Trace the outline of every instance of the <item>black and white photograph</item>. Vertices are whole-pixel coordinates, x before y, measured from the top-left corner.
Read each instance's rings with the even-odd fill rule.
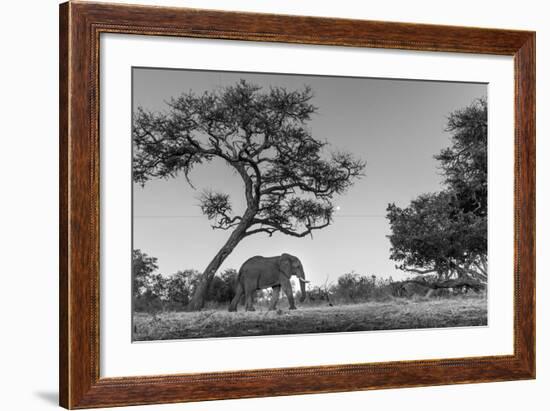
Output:
[[[487,326],[487,84],[475,83],[170,69],[133,67],[132,150],[133,204],[133,341],[478,326]]]

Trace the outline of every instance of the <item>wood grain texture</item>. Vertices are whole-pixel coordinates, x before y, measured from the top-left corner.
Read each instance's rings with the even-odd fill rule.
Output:
[[[511,380],[535,378],[535,34],[531,32],[338,19],[223,12],[189,9],[71,2],[60,5],[60,404],[67,408],[82,408],[267,396]],[[506,356],[326,366],[146,377],[100,378],[99,367],[99,109],[99,59],[100,33],[134,34],[264,41],[446,52],[482,53],[514,56],[516,81],[515,112],[516,152],[515,181],[515,290],[514,355]]]
[[[59,301],[60,308],[59,315],[59,338],[60,342],[59,353],[59,398],[61,404],[69,404],[68,391],[69,380],[68,313],[69,300],[68,269],[68,205],[68,135],[69,128],[68,121],[68,109],[70,104],[68,96],[68,86],[69,82],[68,75],[68,4],[64,3],[60,7],[59,29],[60,33],[59,42],[59,99],[60,103],[59,112],[59,218]]]
[[[516,280],[515,287],[516,291],[515,300],[515,328],[516,346],[519,350],[516,354],[526,366],[530,366],[534,376],[535,370],[535,302],[536,258],[535,254],[536,214],[535,148],[536,144],[535,137],[535,76],[535,33],[525,42],[515,55],[516,92],[515,97],[516,166],[515,175],[515,224],[516,228],[515,245],[515,264]]]

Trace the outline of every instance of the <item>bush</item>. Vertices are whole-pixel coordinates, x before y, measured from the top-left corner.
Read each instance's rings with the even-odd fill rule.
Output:
[[[134,267],[140,268],[134,270],[134,310],[139,312],[178,311],[185,310],[193,295],[201,277],[201,273],[193,269],[181,270],[167,277],[155,272],[157,268],[155,259],[140,252],[134,254]],[[206,298],[208,306],[217,307],[223,304],[229,304],[235,294],[237,271],[233,269],[227,269],[214,278],[209,287]],[[136,279],[136,272],[139,277]]]
[[[142,294],[133,298],[133,310],[137,312],[142,312],[153,313],[161,311],[165,309],[163,300],[152,292],[147,291]]]
[[[210,285],[206,298],[206,300],[218,303],[230,303],[233,298],[234,298],[236,290],[236,281],[238,273],[235,269],[227,269],[218,276],[215,276]]]
[[[379,278],[374,275],[364,276],[354,272],[349,272],[337,278],[336,284],[319,286],[309,286],[307,292],[307,302],[312,305],[321,304],[348,304],[359,303],[369,301],[384,301],[392,298],[392,279],[383,279]]]

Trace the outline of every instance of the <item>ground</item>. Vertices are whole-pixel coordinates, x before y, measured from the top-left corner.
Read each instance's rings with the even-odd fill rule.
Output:
[[[267,311],[261,308],[254,312],[244,312],[240,306],[238,313],[231,313],[226,310],[206,310],[199,312],[168,312],[152,314],[144,313],[136,313],[134,317],[134,341],[177,339],[248,336],[378,330],[475,326],[487,325],[487,306],[485,298],[458,297],[442,299],[395,299],[385,302],[372,302],[335,306],[303,306],[294,311],[289,311],[285,308],[274,311]]]

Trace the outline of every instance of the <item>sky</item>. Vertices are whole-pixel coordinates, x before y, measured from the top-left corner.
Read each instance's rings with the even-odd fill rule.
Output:
[[[189,91],[199,94],[232,84],[244,79],[262,87],[281,86],[289,90],[311,85],[314,96],[311,102],[319,109],[307,126],[315,139],[329,142],[329,151],[349,151],[366,162],[365,175],[344,194],[333,199],[336,210],[333,223],[326,228],[314,232],[313,237],[296,238],[277,233],[270,237],[263,233],[245,238],[228,257],[219,269],[238,268],[249,258],[256,255],[273,256],[287,252],[300,258],[308,279],[314,284],[332,283],[341,275],[352,271],[364,275],[398,279],[409,275],[395,268],[396,262],[390,259],[389,225],[385,215],[389,202],[404,207],[420,194],[442,190],[442,178],[434,155],[450,144],[450,136],[445,129],[448,114],[487,94],[487,84],[432,81],[361,78],[143,68],[133,68],[133,111],[138,107],[159,112],[168,110],[165,101]],[[168,180],[151,180],[143,187],[133,183],[133,247],[157,258],[160,273],[170,275],[179,270],[194,269],[202,271],[225,242],[231,232],[211,229],[211,223],[200,211],[197,198],[204,189],[211,189],[229,194],[235,211],[242,210],[245,204],[243,182],[225,162],[216,160],[194,168],[190,175],[194,190],[182,175]]]

